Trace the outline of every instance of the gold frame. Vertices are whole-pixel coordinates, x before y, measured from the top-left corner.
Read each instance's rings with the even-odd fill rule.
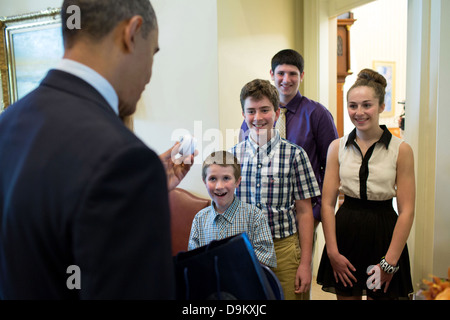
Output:
[[[61,28],[60,8],[49,8],[46,10],[19,15],[4,17],[0,17],[0,28],[1,32],[0,41],[0,70],[2,89],[2,104],[0,107],[0,112],[7,108],[11,104],[21,98],[18,91],[17,61],[15,51],[15,47],[14,36],[25,33],[46,30],[57,27]],[[35,72],[45,72],[49,69],[45,69],[46,64],[38,66],[44,69]],[[33,46],[26,51],[34,54]],[[62,45],[62,34],[60,40]],[[61,44],[61,54],[63,51]],[[33,58],[27,58],[31,60]]]
[[[373,69],[383,75],[386,79],[387,83],[385,101],[385,110],[379,115],[382,117],[395,117],[395,85],[396,77],[395,62],[385,61],[373,61]]]

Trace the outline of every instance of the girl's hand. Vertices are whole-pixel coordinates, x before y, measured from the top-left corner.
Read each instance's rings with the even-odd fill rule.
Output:
[[[337,284],[340,280],[346,288],[348,284],[351,288],[353,286],[353,282],[357,282],[357,280],[352,273],[357,270],[355,268],[346,257],[338,253],[337,255],[329,256],[332,267],[333,267],[334,275]]]
[[[382,270],[379,264],[377,264],[367,271],[367,274],[370,276],[367,281],[367,285],[369,289],[373,288],[373,292],[379,289],[384,285],[384,293],[386,293],[391,282],[393,277],[393,274],[389,274]]]

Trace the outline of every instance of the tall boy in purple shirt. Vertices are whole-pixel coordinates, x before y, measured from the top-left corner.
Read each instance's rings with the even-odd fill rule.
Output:
[[[275,86],[279,92],[280,100],[280,108],[286,108],[286,139],[291,142],[296,144],[304,149],[308,156],[321,191],[322,187],[325,170],[327,152],[329,144],[334,140],[338,138],[337,130],[331,113],[321,104],[301,95],[298,88],[304,77],[304,61],[302,56],[294,50],[287,49],[279,52],[272,58],[270,74]],[[321,197],[317,197],[312,199],[315,227],[320,221]],[[248,135],[248,127],[245,120],[241,127],[242,133],[240,141]]]

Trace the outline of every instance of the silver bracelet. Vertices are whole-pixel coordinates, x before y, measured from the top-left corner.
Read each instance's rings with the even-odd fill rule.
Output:
[[[397,272],[399,270],[399,266],[395,266],[395,267],[389,264],[385,259],[385,257],[384,256],[380,262],[380,268],[385,272],[389,274],[393,274]]]

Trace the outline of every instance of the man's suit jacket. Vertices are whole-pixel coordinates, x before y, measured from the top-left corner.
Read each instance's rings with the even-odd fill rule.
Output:
[[[173,268],[171,255],[169,210],[166,174],[159,157],[126,128],[103,97],[91,86],[80,78],[59,70],[51,70],[37,89],[6,109],[0,117],[0,299],[165,299],[174,297]],[[81,289],[73,288],[79,279]]]

